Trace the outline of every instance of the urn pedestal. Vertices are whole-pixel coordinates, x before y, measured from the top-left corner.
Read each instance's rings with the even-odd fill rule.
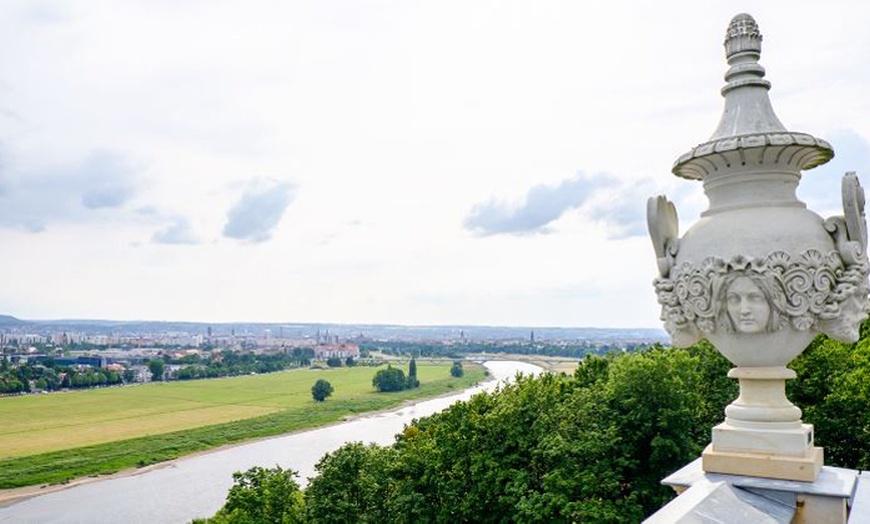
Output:
[[[785,394],[785,380],[796,378],[795,372],[784,367],[738,367],[730,370],[728,376],[740,380],[740,397],[726,408],[726,420],[712,429],[712,441],[702,453],[702,468],[707,472],[747,475],[790,480],[814,481],[823,465],[823,449],[814,445],[813,426],[801,422],[801,410],[788,401]]]

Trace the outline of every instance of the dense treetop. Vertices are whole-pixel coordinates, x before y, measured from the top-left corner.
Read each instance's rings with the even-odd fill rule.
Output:
[[[322,458],[304,496],[304,518],[312,522],[637,522],[654,512],[674,496],[670,488],[660,485],[660,479],[698,457],[710,438],[710,429],[724,418],[724,407],[737,396],[737,383],[725,376],[731,365],[706,341],[685,350],[657,347],[617,356],[587,356],[572,376],[547,374],[537,377],[523,377],[493,393],[482,393],[407,426],[392,446],[349,444]],[[826,448],[826,464],[859,469],[870,467],[870,343],[865,333],[858,344],[841,344],[820,336],[792,365],[799,377],[789,383],[790,398],[804,410],[804,420],[815,425],[816,443]]]

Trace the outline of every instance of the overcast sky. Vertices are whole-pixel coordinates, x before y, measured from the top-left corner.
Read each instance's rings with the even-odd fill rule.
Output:
[[[839,179],[844,170],[857,170],[866,188],[870,185],[870,3],[754,2],[403,1],[144,1],[4,2],[0,11],[0,312],[28,319],[60,318],[627,327],[660,327],[652,283],[657,268],[645,224],[645,199],[664,192],[677,204],[683,233],[707,205],[699,183],[678,179],[669,172],[675,158],[710,137],[722,113],[723,37],[730,17],[745,10],[754,15],[764,36],[763,56],[775,111],[788,128],[830,140],[838,156],[828,165],[806,173],[799,195],[822,215],[839,212]]]

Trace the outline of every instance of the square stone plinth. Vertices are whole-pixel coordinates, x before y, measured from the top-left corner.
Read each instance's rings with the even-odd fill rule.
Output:
[[[804,456],[794,456],[714,450],[712,444],[707,446],[702,455],[703,470],[708,473],[715,473],[800,481],[811,482],[815,481],[823,465],[823,449],[819,447],[811,447]]]
[[[712,446],[716,452],[737,453],[764,454],[801,457],[805,456],[813,446],[813,425],[803,424],[798,427],[789,429],[749,428],[731,426],[727,422],[715,426],[712,431]]]

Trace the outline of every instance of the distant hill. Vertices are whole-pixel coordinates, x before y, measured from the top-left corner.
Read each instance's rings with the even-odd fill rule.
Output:
[[[13,327],[22,326],[28,324],[28,322],[19,319],[10,315],[0,315],[0,327]]]

